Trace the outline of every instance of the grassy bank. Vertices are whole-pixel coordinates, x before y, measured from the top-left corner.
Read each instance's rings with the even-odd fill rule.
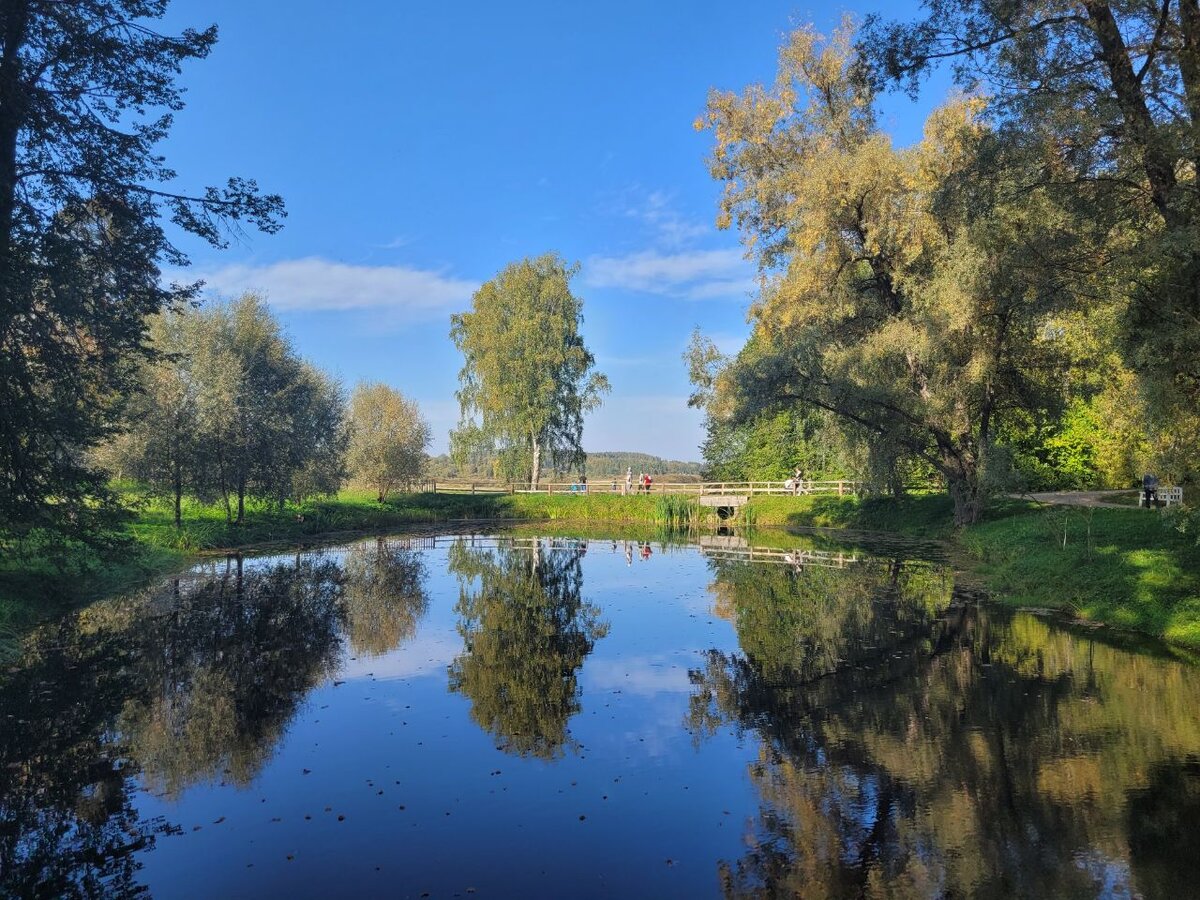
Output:
[[[899,534],[948,542],[963,571],[999,601],[1019,606],[1061,609],[1075,617],[1129,628],[1193,649],[1200,649],[1200,550],[1193,537],[1171,529],[1160,514],[1138,509],[1049,508],[1011,500],[995,506],[984,521],[960,532],[952,528],[950,502],[941,495],[927,495],[902,500],[825,497],[754,497],[744,517],[756,526],[814,527]],[[200,553],[277,544],[294,545],[323,538],[432,524],[480,520],[619,525],[639,534],[688,525],[697,510],[678,498],[600,495],[401,495],[381,504],[366,494],[347,492],[335,497],[280,510],[272,505],[251,503],[243,526],[228,525],[222,506],[191,503],[185,507],[183,527],[175,528],[168,505],[130,495],[136,513],[123,536],[128,544],[115,563],[78,544],[8,546],[0,556],[0,640],[32,615],[131,586],[179,565]]]
[[[994,598],[1018,606],[1046,607],[1065,610],[1078,618],[1133,629],[1194,650],[1200,650],[1200,547],[1193,536],[1174,531],[1160,513],[1135,509],[1092,509],[1060,507],[988,521],[966,530],[958,539],[972,562],[971,568]]]
[[[1139,509],[1051,507],[1025,501],[997,501],[982,522],[959,531],[952,528],[950,500],[938,494],[899,500],[828,497],[755,498],[752,515],[757,524],[824,527],[890,532],[949,541],[959,567],[995,600],[1014,606],[1061,610],[1075,618],[1135,630],[1193,650],[1200,650],[1200,550],[1194,534],[1181,534],[1162,513]]]

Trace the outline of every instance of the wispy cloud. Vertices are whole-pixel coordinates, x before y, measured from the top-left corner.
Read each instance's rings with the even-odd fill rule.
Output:
[[[731,298],[742,299],[756,287],[752,269],[740,250],[735,249],[689,250],[676,252],[642,251],[622,256],[592,257],[586,264],[584,275],[587,285],[600,288],[615,288],[646,293],[697,300]]]
[[[235,296],[248,291],[261,292],[275,309],[290,311],[331,311],[378,310],[406,318],[424,320],[467,307],[478,283],[450,276],[442,272],[403,266],[377,266],[353,265],[312,257],[261,265],[235,264],[205,271],[189,272],[188,276],[205,280],[208,290],[222,296]]]
[[[598,658],[592,659],[584,669],[586,688],[592,691],[621,691],[641,696],[652,696],[660,694],[689,694],[693,690],[688,674],[688,667],[692,660],[687,657],[672,659],[666,656],[641,656],[614,660]]]
[[[689,219],[679,213],[674,207],[671,195],[663,191],[653,191],[646,197],[644,202],[629,209],[626,214],[640,219],[649,225],[655,232],[660,243],[669,247],[683,247],[697,239],[715,233],[715,227],[712,223]]]
[[[376,249],[383,249],[387,250],[394,249],[401,249],[408,246],[414,242],[414,238],[404,235],[398,235],[386,243],[371,245]]]

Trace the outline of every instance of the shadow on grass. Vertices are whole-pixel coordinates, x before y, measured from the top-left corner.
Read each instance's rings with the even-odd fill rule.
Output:
[[[1193,537],[1175,532],[1156,511],[1055,507],[990,520],[966,530],[960,538],[975,563],[973,567],[994,598],[1007,603],[1064,610],[1081,619],[1131,629],[1194,650],[1200,649],[1200,550]]]

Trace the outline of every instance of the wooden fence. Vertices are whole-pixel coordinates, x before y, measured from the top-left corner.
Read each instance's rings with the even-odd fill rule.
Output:
[[[843,496],[859,493],[862,489],[861,482],[849,480],[804,480],[789,486],[789,482],[773,481],[667,483],[653,482],[647,487],[635,483],[628,490],[629,494],[684,495],[700,496],[791,495],[823,494]],[[415,484],[414,489],[421,493],[498,494],[533,493],[544,494],[627,494],[624,479],[592,479],[587,484],[567,482],[539,482],[535,488],[526,483],[513,483],[489,481],[441,480],[429,480]]]

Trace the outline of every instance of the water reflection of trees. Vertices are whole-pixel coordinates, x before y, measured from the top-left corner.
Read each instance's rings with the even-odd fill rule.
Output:
[[[715,578],[711,586],[716,612],[734,623],[744,652],[757,668],[759,677],[768,683],[806,681],[853,664],[865,665],[894,651],[896,644],[928,638],[930,622],[949,606],[953,588],[953,577],[945,567],[924,563],[869,560],[844,569],[810,566],[799,570],[789,566],[755,564],[747,562],[712,562]]]
[[[347,631],[352,650],[357,653],[378,656],[390,652],[415,635],[418,624],[428,610],[429,599],[424,586],[427,574],[421,554],[395,541],[380,539],[357,544],[348,551],[344,560],[344,601],[347,620]]]
[[[1104,891],[1185,896],[1200,879],[1200,841],[1193,826],[1200,809],[1200,719],[1193,710],[1200,693],[1200,672],[1173,661],[1139,656],[1056,629],[1027,614],[1013,617],[963,604],[947,607],[924,589],[900,580],[891,602],[880,605],[861,650],[855,650],[866,614],[847,609],[844,619],[850,640],[839,644],[829,609],[798,620],[790,610],[755,610],[755,605],[787,605],[805,593],[778,590],[778,575],[762,572],[765,601],[746,574],[732,597],[745,656],[710,653],[703,668],[692,673],[695,690],[691,716],[700,729],[726,724],[758,733],[763,745],[749,773],[762,801],[742,859],[720,864],[720,881],[727,896],[1092,896]],[[848,585],[827,604],[855,604],[862,588]],[[763,623],[799,624],[790,635],[767,635]],[[800,650],[799,658],[770,657]]]
[[[342,634],[361,652],[384,652],[411,635],[427,606],[421,564],[410,552],[382,542],[352,547],[343,570],[331,556],[314,555],[277,563],[230,561],[138,596],[93,606],[29,636],[20,659],[0,681],[0,823],[0,896],[132,896],[138,894],[136,852],[174,828],[164,821],[140,821],[130,797],[137,776],[153,791],[176,795],[194,783],[219,778],[247,784],[262,769],[306,694],[333,671],[342,653]]]
[[[607,624],[600,621],[598,608],[582,600],[582,557],[586,545],[579,543],[548,550],[535,538],[530,547],[475,548],[462,541],[451,547],[448,567],[460,578],[460,597],[456,609],[465,650],[450,666],[450,688],[470,698],[472,719],[498,739],[500,748],[517,755],[556,758],[569,746],[568,721],[580,709],[577,673],[596,641],[607,633]]]
[[[340,569],[334,560],[321,557],[301,557],[294,563],[245,572],[238,561],[221,574],[172,599],[167,614],[148,618],[133,630],[141,649],[136,660],[148,690],[126,702],[119,723],[151,789],[175,796],[193,783],[220,773],[239,784],[250,783],[270,756],[298,704],[310,689],[332,672],[339,658],[342,618]]]

